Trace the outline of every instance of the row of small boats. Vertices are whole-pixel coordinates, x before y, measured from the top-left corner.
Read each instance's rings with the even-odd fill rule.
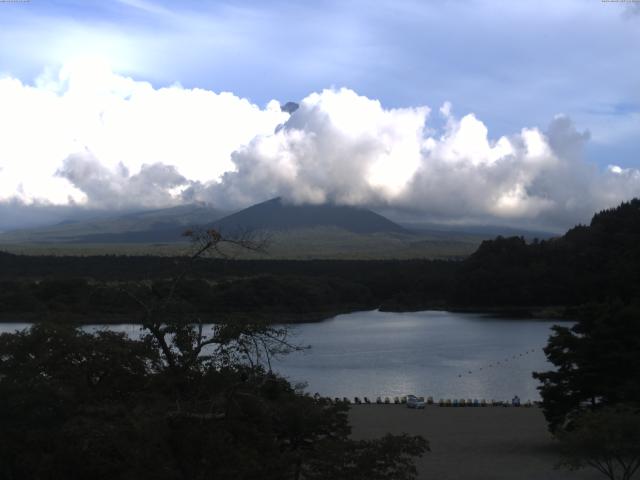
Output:
[[[436,402],[433,397],[429,396],[424,401],[427,405],[437,405],[441,407],[486,407],[490,406],[497,407],[523,407],[528,408],[537,406],[538,402],[527,401],[522,403],[518,400],[505,401],[480,399],[440,399]],[[365,396],[361,398],[357,396],[352,399],[348,397],[325,398],[328,402],[336,404],[342,403],[359,405],[366,404],[407,404],[407,399],[411,400],[416,397],[410,396],[380,397],[379,395],[374,401]],[[314,397],[321,398],[317,393]],[[423,396],[419,398],[423,400]]]

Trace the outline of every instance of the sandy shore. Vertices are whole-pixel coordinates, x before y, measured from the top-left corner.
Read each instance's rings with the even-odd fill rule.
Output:
[[[448,408],[429,406],[423,410],[411,410],[402,405],[352,405],[350,414],[354,438],[370,438],[382,436],[386,433],[398,433],[420,434],[430,442],[431,451],[418,461],[419,479],[442,480],[470,479],[475,480],[554,480],[558,479],[593,480],[603,478],[596,471],[586,470],[575,472],[553,469],[558,457],[554,454],[554,442],[547,430],[543,414],[539,408],[507,408],[497,407],[475,408]]]

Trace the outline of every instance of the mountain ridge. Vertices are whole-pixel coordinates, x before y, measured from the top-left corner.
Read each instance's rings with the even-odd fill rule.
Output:
[[[212,227],[218,229],[224,234],[232,234],[236,231],[243,230],[263,230],[278,231],[317,227],[338,227],[350,232],[363,234],[374,233],[400,233],[409,234],[408,230],[383,216],[365,208],[330,204],[316,205],[307,204],[301,205],[287,204],[280,196],[266,201],[256,204],[218,220],[212,223]]]
[[[227,212],[218,210],[203,204],[196,203],[159,209],[129,212],[117,215],[79,220],[68,219],[49,226],[7,231],[0,234],[0,242],[4,243],[17,242],[37,242],[49,243],[58,242],[73,243],[105,242],[109,243],[127,241],[130,235],[136,241],[166,241],[167,237],[173,241],[178,238],[184,229],[191,226],[195,223],[204,224],[225,216]],[[164,240],[156,240],[159,236]]]

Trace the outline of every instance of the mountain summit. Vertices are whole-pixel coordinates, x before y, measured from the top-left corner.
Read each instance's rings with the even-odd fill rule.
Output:
[[[341,206],[329,204],[323,205],[296,205],[286,203],[279,197],[252,206],[214,222],[213,227],[224,233],[230,233],[240,230],[264,230],[277,231],[321,227],[337,227],[355,233],[408,233],[404,228],[382,216],[367,209],[349,206]]]

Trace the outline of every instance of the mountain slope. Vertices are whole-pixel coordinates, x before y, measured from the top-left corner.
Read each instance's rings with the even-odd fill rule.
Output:
[[[66,221],[47,227],[11,231],[0,235],[0,242],[5,243],[45,242],[88,243],[126,243],[179,241],[185,228],[195,225],[209,223],[223,217],[225,213],[207,206],[199,204],[186,205],[162,209],[128,213],[107,218],[100,218],[78,221]]]
[[[457,232],[417,232],[406,229],[378,214],[362,208],[334,206],[287,205],[279,199],[273,199],[222,218],[219,212],[203,205],[189,205],[160,210],[130,213],[109,218],[97,218],[90,221],[63,222],[50,227],[10,232],[0,236],[0,248],[19,253],[66,255],[121,254],[183,255],[189,240],[181,234],[188,228],[214,228],[229,236],[250,231],[267,231],[269,240],[268,257],[294,259],[325,258],[337,259],[460,258],[471,254],[486,236],[473,235]],[[231,254],[255,258],[248,252],[235,252]]]
[[[347,206],[325,205],[293,205],[285,203],[278,197],[265,202],[257,204],[228,216],[213,223],[213,227],[224,233],[231,233],[244,230],[264,230],[277,231],[324,227],[336,227],[355,233],[365,234],[372,233],[409,233],[404,228],[382,216],[366,209]]]

